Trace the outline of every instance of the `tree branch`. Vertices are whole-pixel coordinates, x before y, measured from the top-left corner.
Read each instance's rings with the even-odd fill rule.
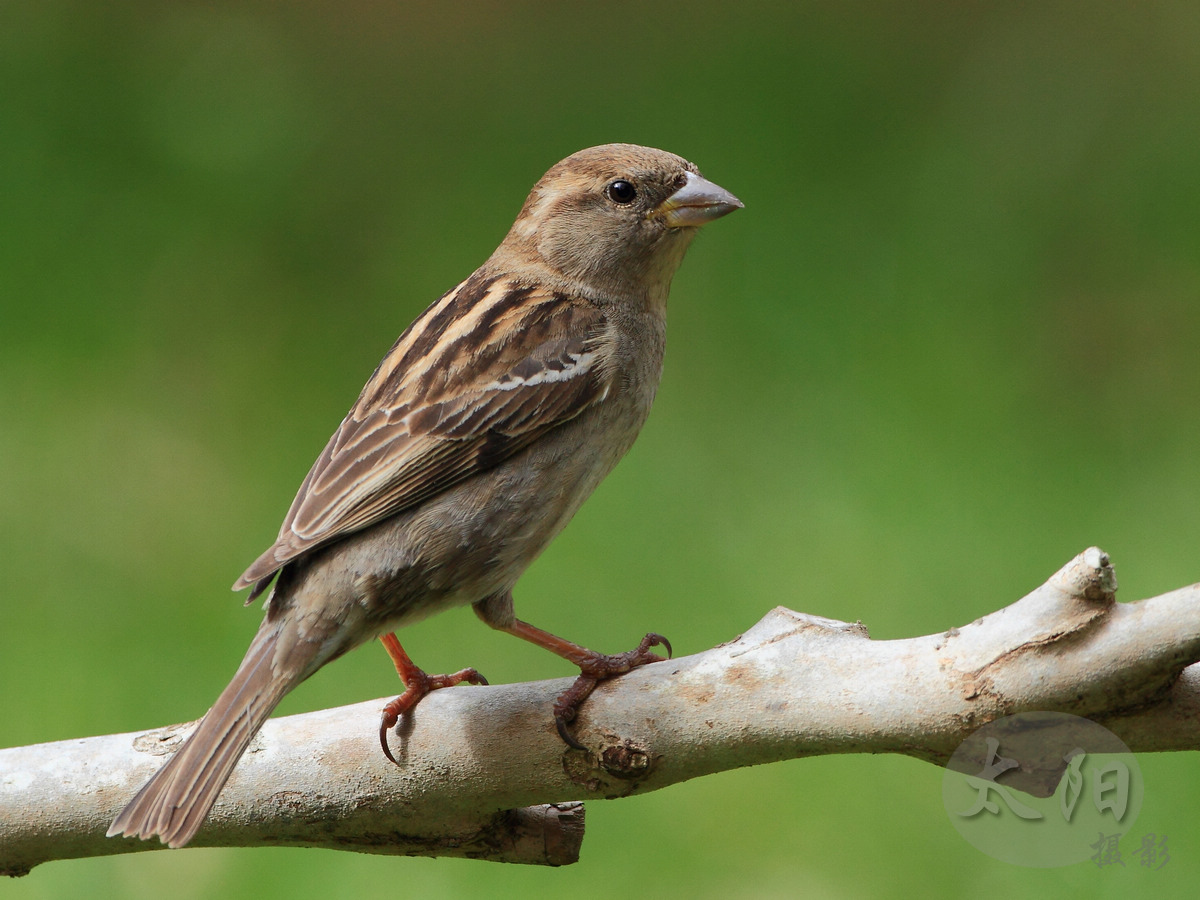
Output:
[[[1024,599],[964,627],[913,639],[872,642],[863,627],[776,608],[741,637],[701,654],[644,667],[600,686],[583,707],[575,732],[591,753],[567,749],[557,735],[548,709],[570,680],[438,691],[422,702],[411,721],[401,722],[399,769],[383,759],[375,733],[382,700],[271,720],[254,741],[192,846],[314,846],[401,855],[453,856],[554,865],[575,861],[584,831],[581,803],[538,805],[564,797],[614,798],[652,790],[717,771],[796,757],[845,752],[896,752],[944,765],[973,730],[998,717],[1029,710],[1065,711],[1106,725],[1134,752],[1200,749],[1200,636],[1200,584],[1131,604],[1115,604],[1116,579],[1106,554],[1091,547]],[[81,739],[0,751],[0,872],[19,876],[43,861],[152,849],[161,845],[103,837],[111,818],[191,729],[183,724],[152,732]],[[1052,791],[1062,767],[1007,783],[1039,795]]]

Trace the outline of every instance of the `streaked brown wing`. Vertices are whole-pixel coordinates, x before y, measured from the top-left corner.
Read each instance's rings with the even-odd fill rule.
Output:
[[[254,584],[253,599],[281,566],[308,551],[418,505],[472,475],[496,465],[525,448],[546,431],[574,417],[607,394],[611,378],[599,361],[598,347],[607,326],[602,314],[591,305],[572,303],[565,297],[500,279],[473,276],[435,303],[403,334],[380,365],[310,471],[288,513],[275,544],[241,576],[234,590]],[[473,360],[468,367],[457,365],[464,357]]]

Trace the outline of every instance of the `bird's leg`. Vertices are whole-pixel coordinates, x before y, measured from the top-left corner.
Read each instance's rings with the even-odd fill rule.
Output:
[[[663,661],[662,657],[650,651],[652,647],[663,646],[669,658],[673,650],[668,640],[660,634],[648,633],[635,649],[620,654],[606,655],[580,646],[516,618],[512,613],[512,601],[510,593],[488,597],[473,606],[478,616],[492,627],[540,646],[578,666],[582,671],[571,687],[557,698],[554,705],[555,723],[560,736],[565,743],[576,749],[587,750],[568,729],[567,725],[575,719],[578,709],[601,681],[627,672],[645,664]]]
[[[380,739],[384,754],[394,763],[398,764],[390,749],[387,737],[388,733],[397,723],[400,717],[410,712],[423,697],[434,690],[466,683],[477,685],[487,685],[488,681],[473,668],[467,668],[452,674],[429,675],[414,664],[393,633],[380,636],[381,642],[391,658],[398,674],[405,686],[404,693],[387,704],[383,709],[380,730]]]
[[[499,629],[544,648],[580,667],[580,674],[570,688],[557,698],[553,708],[557,730],[565,743],[576,749],[587,750],[568,729],[568,725],[575,719],[578,709],[601,681],[627,672],[635,668],[649,663],[663,661],[664,658],[649,651],[652,646],[664,646],[669,657],[672,651],[667,638],[655,633],[648,633],[634,650],[619,654],[607,655],[582,647],[518,619],[514,619],[512,623]]]

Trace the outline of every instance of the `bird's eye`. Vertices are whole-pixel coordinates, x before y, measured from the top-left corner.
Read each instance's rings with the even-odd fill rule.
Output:
[[[632,202],[637,196],[637,191],[634,185],[627,181],[623,180],[616,180],[607,185],[605,191],[610,200],[619,204],[627,204]]]

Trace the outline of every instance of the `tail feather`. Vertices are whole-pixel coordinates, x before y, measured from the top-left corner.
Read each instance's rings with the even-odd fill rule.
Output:
[[[289,657],[286,670],[278,672],[273,662],[280,629],[263,625],[232,680],[183,746],[146,784],[115,819],[106,834],[146,839],[157,835],[163,843],[175,849],[188,843],[199,829],[246,748],[283,696],[302,678],[306,665]]]

